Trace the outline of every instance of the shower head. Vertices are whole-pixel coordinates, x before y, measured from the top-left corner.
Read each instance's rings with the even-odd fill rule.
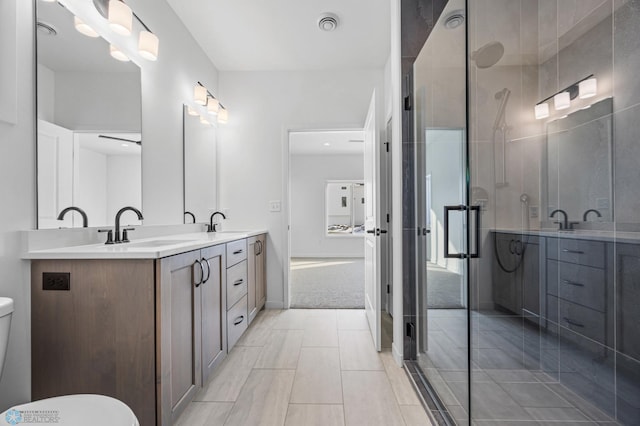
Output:
[[[492,41],[482,46],[478,49],[471,53],[471,60],[473,60],[478,68],[483,69],[488,68],[496,64],[502,57],[504,53],[504,47],[501,42],[496,41]]]

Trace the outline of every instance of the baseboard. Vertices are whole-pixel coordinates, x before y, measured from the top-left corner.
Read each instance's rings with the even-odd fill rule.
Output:
[[[284,309],[284,303],[281,301],[266,301],[265,305],[265,309]]]
[[[399,350],[395,342],[393,342],[392,345],[392,355],[394,360],[398,366],[402,366],[403,364],[403,355],[402,351]]]

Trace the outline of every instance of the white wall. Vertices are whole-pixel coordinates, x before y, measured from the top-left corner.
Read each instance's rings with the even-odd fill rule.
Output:
[[[325,205],[325,187],[327,180],[363,180],[364,174],[364,159],[362,155],[292,155],[290,161],[291,221],[291,257],[364,257],[364,242],[362,237],[326,236]]]
[[[220,93],[224,103],[230,110],[229,123],[219,129],[219,150],[220,208],[229,208],[229,215],[225,225],[226,229],[264,228],[269,230],[267,265],[267,303],[269,307],[282,306],[284,301],[284,281],[283,258],[287,256],[286,247],[287,242],[286,225],[283,220],[287,208],[284,190],[287,168],[283,161],[285,157],[288,129],[358,128],[363,126],[372,92],[383,93],[383,69],[378,70],[259,72],[241,72],[225,71],[220,73]],[[268,204],[269,200],[282,200],[283,212],[269,213]],[[382,95],[378,100],[378,113],[383,116]]]
[[[133,155],[109,155],[107,158],[107,201],[106,205],[108,218],[114,218],[118,210],[125,206],[131,206],[141,209],[140,203],[141,197],[141,170],[140,157]],[[127,212],[123,214],[121,224],[140,224],[134,212]]]
[[[7,358],[3,374],[0,380],[0,412],[12,405],[29,400],[31,376],[30,365],[30,281],[29,262],[20,259],[21,241],[18,231],[33,228],[36,220],[35,205],[36,196],[35,185],[35,110],[33,36],[34,32],[33,17],[33,2],[26,1],[4,2],[14,6],[16,14],[4,13],[0,14],[0,28],[16,26],[17,43],[15,67],[17,68],[17,85],[20,89],[20,94],[17,98],[16,110],[17,121],[15,125],[0,121],[0,197],[3,201],[3,206],[0,210],[0,296],[7,296],[14,299],[15,309],[13,316]]]
[[[77,166],[78,170],[77,179],[74,183],[74,188],[77,187],[77,195],[74,193],[74,203],[84,209],[89,219],[89,226],[100,226],[104,225],[112,220],[114,216],[107,216],[107,186],[107,155],[89,149],[79,148],[79,161],[77,161]]]
[[[37,81],[38,103],[38,118],[54,124],[54,112],[55,110],[54,106],[55,94],[55,73],[50,69],[43,65],[37,65]]]

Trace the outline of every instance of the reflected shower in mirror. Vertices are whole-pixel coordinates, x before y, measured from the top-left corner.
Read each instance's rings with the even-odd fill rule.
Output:
[[[216,148],[216,129],[212,125],[202,123],[198,115],[190,115],[188,106],[183,107],[183,124],[184,128],[183,137],[184,172],[184,223],[208,223],[210,214],[217,210]]]
[[[58,214],[67,207],[74,206],[87,212],[89,227],[111,225],[119,208],[128,204],[141,210],[141,88],[139,67],[130,62],[121,62],[110,56],[108,43],[101,38],[81,34],[74,25],[74,16],[63,6],[58,3],[38,2],[37,15],[37,94],[38,116],[37,166],[38,200],[38,228],[81,227],[83,222],[80,214],[70,212],[64,216],[64,220],[57,220]]]
[[[569,222],[594,222],[611,222],[613,217],[612,172],[612,98],[607,98],[586,109],[579,110],[561,119],[550,122],[547,126],[547,215],[558,209],[565,211]]]
[[[326,223],[328,236],[364,236],[365,202],[364,182],[334,182],[326,182]]]

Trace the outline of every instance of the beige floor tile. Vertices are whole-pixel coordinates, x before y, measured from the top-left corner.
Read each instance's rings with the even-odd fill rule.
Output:
[[[255,364],[254,368],[279,369],[294,369],[296,368],[304,334],[303,330],[279,330],[275,329],[271,331],[267,344],[263,348]]]
[[[283,310],[275,309],[264,309],[259,311],[251,325],[259,326],[268,328],[272,328],[277,320],[279,315],[283,312]]]
[[[232,402],[236,400],[262,349],[258,347],[244,347],[236,346],[227,356],[227,357],[216,370],[212,377],[199,393],[195,397],[195,401],[217,401],[221,402],[228,401]]]
[[[391,352],[381,352],[380,355],[386,372],[397,400],[400,405],[420,405],[420,402],[412,385],[403,367],[398,366],[394,360]]]
[[[398,405],[394,396],[385,371],[343,371],[342,375],[344,399],[345,422],[346,426],[359,426],[363,425],[372,426],[404,426],[404,422]]]
[[[406,425],[407,426],[428,426],[433,425],[426,413],[424,409],[421,405],[408,405],[406,406],[400,406],[401,413]]]
[[[249,327],[235,345],[242,346],[255,346],[260,347],[265,346],[268,342],[269,336],[272,329],[263,325],[257,324],[256,325],[254,321]]]
[[[272,329],[282,329],[286,330],[295,329],[301,330],[305,328],[305,324],[310,314],[311,310],[307,309],[291,309],[287,310],[283,310],[278,313],[274,316]]]
[[[297,368],[290,403],[325,404],[342,404],[342,389],[339,350],[338,348],[302,348]]]
[[[322,329],[337,329],[337,315],[336,310],[316,309],[311,309],[307,314],[304,321],[303,325],[305,330]]]
[[[302,343],[302,347],[339,347],[338,338],[338,332],[336,328],[314,328],[312,329],[307,329],[304,331],[304,335]]]
[[[344,426],[344,413],[342,405],[320,405],[298,404],[290,404],[288,409],[285,426]]]
[[[338,329],[343,330],[369,330],[368,323],[366,317],[365,311],[360,309],[341,309],[337,311]]]
[[[264,370],[254,369],[248,378],[225,424],[231,426],[249,426],[253,425],[270,426],[282,426],[285,420],[295,373],[293,370]]]
[[[228,416],[234,404],[230,402],[191,402],[183,412],[174,425],[177,426],[199,426],[222,425]]]
[[[341,366],[342,370],[385,370],[378,353],[374,348],[371,335],[368,330],[339,330],[339,339]]]

